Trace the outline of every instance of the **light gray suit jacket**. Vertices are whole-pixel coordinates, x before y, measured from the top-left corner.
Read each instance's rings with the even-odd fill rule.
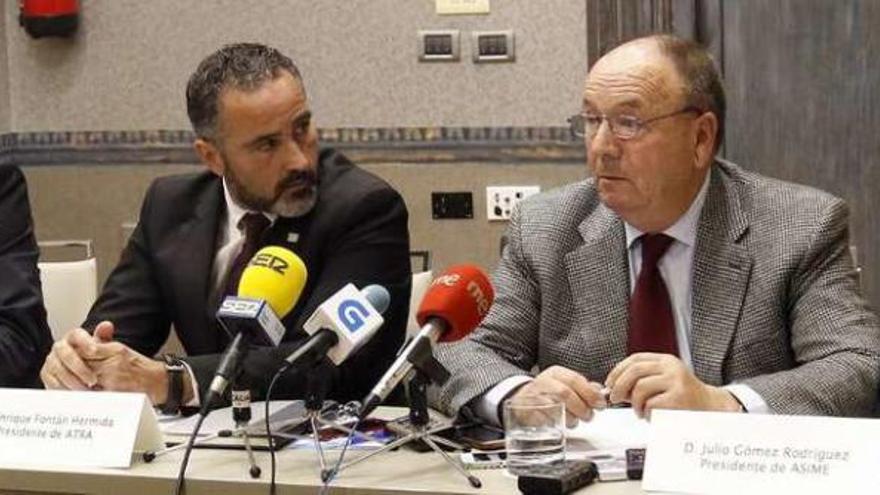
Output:
[[[861,297],[848,245],[848,211],[844,202],[824,192],[747,172],[733,164],[719,160],[712,168],[709,190],[699,222],[693,265],[691,350],[695,375],[708,384],[744,383],[761,395],[774,412],[790,414],[865,415],[871,411],[880,377],[880,325]],[[590,380],[602,382],[613,367],[625,357],[630,289],[624,227],[620,218],[601,203],[592,178],[525,200],[513,215],[508,230],[509,242],[493,277],[497,299],[480,327],[459,343],[438,346],[437,355],[453,374],[446,386],[430,391],[433,405],[451,415],[507,377],[559,364],[582,373]]]

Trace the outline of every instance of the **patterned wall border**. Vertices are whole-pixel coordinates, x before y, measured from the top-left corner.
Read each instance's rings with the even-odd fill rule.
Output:
[[[445,162],[567,162],[583,164],[585,152],[580,141],[572,137],[566,127],[424,127],[420,128],[325,128],[318,130],[321,144],[343,150],[354,160],[360,162],[405,162],[422,163]],[[42,165],[95,165],[175,163],[198,163],[190,143],[195,139],[191,130],[150,130],[146,131],[77,131],[9,133],[0,135],[0,163],[35,166]]]

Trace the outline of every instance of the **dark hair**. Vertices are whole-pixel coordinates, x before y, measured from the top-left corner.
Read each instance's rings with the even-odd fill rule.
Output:
[[[695,107],[702,111],[712,112],[716,116],[718,123],[715,147],[716,152],[721,143],[724,135],[726,104],[725,93],[718,68],[709,52],[699,43],[669,34],[650,35],[647,39],[655,42],[662,54],[672,61],[684,84],[686,105]]]
[[[187,112],[195,133],[202,138],[216,138],[219,97],[223,89],[228,88],[251,90],[256,88],[266,81],[278,77],[283,69],[303,84],[299,71],[291,59],[273,48],[258,43],[237,43],[226,45],[203,60],[189,79],[186,90]]]

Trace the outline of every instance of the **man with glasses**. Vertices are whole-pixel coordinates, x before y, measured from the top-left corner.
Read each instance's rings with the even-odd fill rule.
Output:
[[[642,417],[659,408],[799,414],[868,415],[875,399],[880,371],[880,330],[877,319],[861,298],[848,248],[847,208],[841,200],[817,190],[759,176],[715,157],[723,134],[725,99],[719,75],[709,54],[697,44],[665,34],[627,42],[599,59],[586,78],[581,113],[569,119],[573,133],[584,138],[591,178],[523,201],[510,220],[507,245],[495,275],[497,298],[481,327],[460,343],[440,347],[438,354],[453,374],[447,385],[432,392],[434,404],[452,415],[464,409],[496,423],[501,402],[512,395],[539,393],[554,395],[565,403],[570,420],[590,418],[595,409],[628,402]]]

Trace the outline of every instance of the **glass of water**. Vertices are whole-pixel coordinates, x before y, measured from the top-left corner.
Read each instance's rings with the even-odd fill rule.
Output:
[[[503,414],[508,472],[514,475],[528,474],[531,467],[562,462],[565,457],[565,408],[564,403],[549,395],[525,395],[512,397],[503,403]]]

